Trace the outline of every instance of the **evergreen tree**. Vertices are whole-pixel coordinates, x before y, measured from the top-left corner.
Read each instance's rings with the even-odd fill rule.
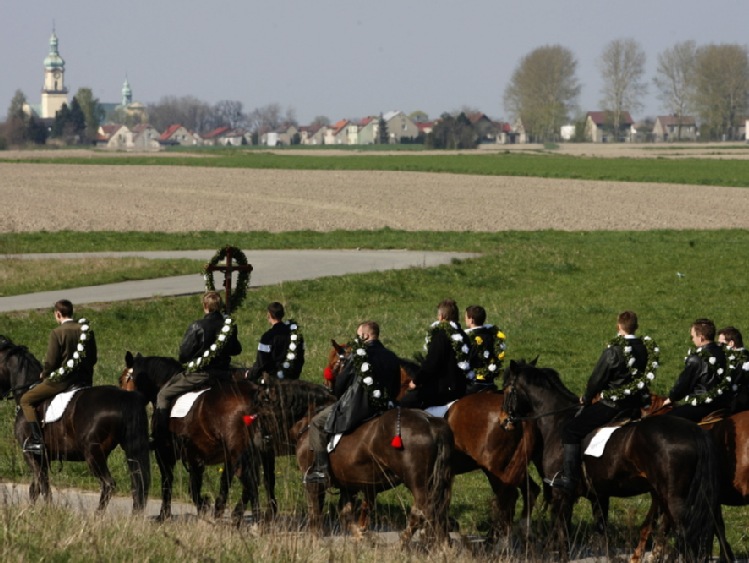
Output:
[[[389,144],[389,133],[387,124],[384,119],[383,114],[380,114],[378,124],[378,138],[377,140],[378,144]]]

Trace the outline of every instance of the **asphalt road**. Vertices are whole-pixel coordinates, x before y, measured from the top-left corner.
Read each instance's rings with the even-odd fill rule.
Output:
[[[463,259],[477,256],[476,254],[395,250],[258,250],[245,252],[249,263],[253,266],[250,287],[257,287],[277,284],[286,281],[295,281],[347,274],[419,267],[431,267],[449,263],[454,259]],[[201,273],[149,280],[131,281],[113,284],[43,292],[9,297],[0,297],[0,312],[50,308],[58,299],[65,298],[76,304],[84,304],[142,299],[158,296],[175,296],[201,293],[204,289],[204,283]],[[185,258],[208,262],[215,255],[215,250],[185,251],[43,254],[0,255],[0,259],[42,260],[111,257],[142,257],[154,259]],[[223,283],[223,276],[217,273],[214,277],[217,286]]]

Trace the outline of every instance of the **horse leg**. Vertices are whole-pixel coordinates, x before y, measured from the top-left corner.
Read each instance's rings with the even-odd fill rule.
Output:
[[[193,501],[196,506],[199,515],[204,515],[208,509],[208,499],[201,495],[205,466],[200,463],[191,463],[188,465],[189,481],[189,490]],[[222,486],[225,481],[222,478]]]
[[[105,510],[111,498],[116,485],[114,480],[108,468],[106,455],[97,444],[92,447],[86,454],[86,460],[92,474],[99,479],[101,486],[100,500],[97,510],[100,512]]]
[[[360,540],[362,536],[361,530],[356,526],[354,520],[356,494],[342,488],[340,495],[339,504],[339,515],[341,530],[348,530],[356,540]]]
[[[277,502],[275,494],[275,451],[271,444],[261,449],[260,453],[263,470],[263,477],[266,494],[269,505],[266,519],[274,519],[277,514]],[[257,497],[257,491],[255,496]]]
[[[648,538],[650,537],[653,531],[654,523],[657,516],[657,506],[654,500],[651,505],[644,521],[640,529],[640,538],[632,556],[630,558],[630,563],[639,563],[642,559],[645,553]]]
[[[732,549],[727,540],[725,534],[725,525],[722,513],[722,508],[718,505],[715,521],[715,535],[719,543],[720,553],[720,557],[719,561],[722,563],[732,561],[736,560],[735,559]]]
[[[518,493],[517,487],[508,485],[491,473],[485,472],[489,480],[494,496],[492,503],[492,521],[488,541],[493,544],[498,542],[501,535],[505,540],[509,539],[513,521]]]
[[[366,491],[360,508],[360,512],[358,522],[358,528],[363,535],[368,530],[369,524],[369,518],[371,511],[375,506],[376,496],[374,492],[370,491]]]
[[[313,483],[311,484],[305,484],[308,504],[308,513],[310,529],[316,534],[321,535],[323,531],[322,520],[322,512],[324,501],[325,489],[323,484]]]
[[[47,459],[45,456],[41,461],[38,457],[30,454],[23,454],[31,470],[32,476],[31,482],[29,486],[29,498],[34,503],[41,495],[47,503],[51,501],[51,493],[49,483]]]
[[[171,518],[171,502],[174,473],[174,468],[176,461],[170,451],[171,445],[166,448],[162,448],[156,452],[156,457],[161,475],[162,487],[162,503],[160,511],[159,520],[163,521]]]
[[[538,484],[526,473],[525,478],[521,481],[520,490],[522,494],[523,502],[523,507],[520,519],[520,527],[526,539],[530,535],[532,515],[536,502],[541,490]]]
[[[239,468],[238,477],[242,486],[242,490],[241,497],[234,509],[232,513],[232,521],[238,526],[241,524],[247,504],[251,503],[253,507],[253,514],[256,518],[259,511],[259,495],[258,493],[256,464],[253,464],[251,456],[247,451],[241,457]]]
[[[226,457],[220,481],[219,493],[215,500],[214,509],[214,518],[218,519],[221,518],[226,507],[226,503],[228,496],[235,469],[234,465],[228,457]],[[200,481],[198,487],[202,487],[202,472],[201,470]],[[198,496],[200,493],[200,488],[198,488]]]

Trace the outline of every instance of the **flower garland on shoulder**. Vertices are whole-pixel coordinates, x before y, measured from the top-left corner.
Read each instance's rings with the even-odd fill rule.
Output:
[[[455,353],[458,367],[464,372],[467,378],[473,379],[474,375],[468,360],[469,346],[464,337],[460,332],[457,324],[453,321],[436,321],[431,326],[425,340],[424,349],[426,351],[434,335],[439,331],[443,331],[449,336],[450,342]]]
[[[88,343],[93,335],[93,331],[90,328],[89,320],[82,318],[77,321],[81,329],[76,349],[70,359],[62,366],[53,372],[48,376],[48,380],[52,382],[63,381],[73,373],[77,369],[81,362],[86,356]]]
[[[485,342],[481,335],[472,335],[470,332],[466,331],[471,341],[480,351],[479,355],[482,361],[482,365],[474,369],[477,380],[483,380],[492,379],[498,374],[502,367],[506,349],[506,336],[501,329],[490,324],[487,324],[482,327],[488,330],[494,332],[493,346],[491,350],[485,344]]]
[[[700,347],[693,351],[689,348],[685,361],[692,355],[697,355],[708,365],[708,374],[710,379],[720,378],[717,383],[705,393],[685,396],[683,402],[696,406],[703,404],[708,404],[735,386],[732,382],[732,369],[725,370],[717,365],[717,359],[709,353],[706,347]]]
[[[738,390],[738,385],[744,380],[746,380],[749,373],[749,350],[743,348],[725,348],[727,365],[733,380],[733,389],[734,391]]]
[[[202,367],[209,365],[212,360],[216,357],[226,344],[232,330],[236,330],[236,324],[232,318],[227,316],[216,340],[201,356],[189,362],[183,366],[186,373],[198,372]]]
[[[627,367],[630,371],[632,378],[629,384],[613,389],[604,390],[601,394],[602,399],[606,400],[615,401],[639,392],[644,393],[648,393],[648,383],[654,381],[659,365],[659,360],[660,350],[656,342],[649,336],[644,336],[642,340],[647,352],[646,366],[642,373],[635,365],[636,361],[632,353],[632,347],[621,334],[609,342],[608,347],[621,347]]]
[[[245,255],[239,248],[227,245],[217,251],[211,260],[205,264],[202,270],[205,286],[205,291],[216,291],[213,273],[210,267],[215,266],[225,258],[230,250],[233,261],[242,266],[248,266],[248,261]],[[246,298],[250,282],[250,271],[245,270],[241,270],[238,274],[236,287],[235,287],[231,296],[231,306],[232,310],[238,309]]]
[[[372,365],[369,361],[368,354],[365,342],[358,336],[346,345],[351,352],[350,358],[353,363],[355,373],[365,387],[368,395],[369,405],[371,409],[379,411],[386,410],[392,407],[392,403],[389,398],[385,389],[374,380],[374,370]]]
[[[284,379],[287,373],[288,373],[298,360],[299,349],[304,347],[304,340],[297,323],[292,318],[283,322],[290,327],[290,339],[284,361],[281,367],[276,374],[279,379]]]

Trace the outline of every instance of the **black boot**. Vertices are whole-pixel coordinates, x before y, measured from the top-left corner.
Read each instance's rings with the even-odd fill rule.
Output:
[[[31,436],[25,440],[22,448],[24,452],[41,456],[44,452],[44,445],[41,427],[37,421],[33,421],[28,423],[31,430]]]
[[[169,437],[169,423],[170,409],[164,409],[158,408],[154,410],[152,421],[152,431],[149,446],[151,450],[155,450],[159,444],[164,443]]]
[[[326,451],[315,452],[315,460],[312,466],[308,469],[303,478],[303,484],[328,484],[328,477],[329,469],[328,464],[328,457]]]
[[[556,488],[560,488],[570,494],[574,493],[579,480],[581,460],[581,446],[578,444],[564,444],[563,461],[563,465],[562,472],[554,475],[551,479],[545,477],[544,482]]]

